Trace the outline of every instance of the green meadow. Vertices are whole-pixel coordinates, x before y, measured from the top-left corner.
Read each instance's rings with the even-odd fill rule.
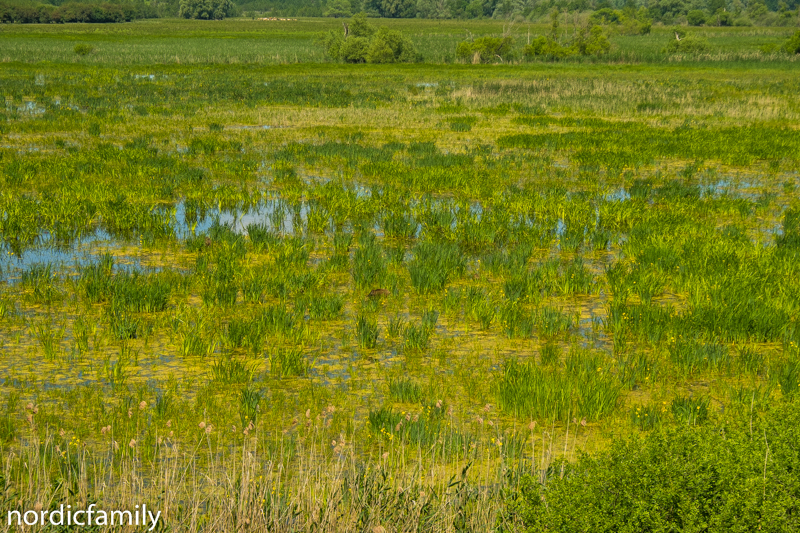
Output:
[[[163,512],[160,531],[665,531],[792,531],[800,519],[800,456],[796,450],[800,388],[800,73],[797,57],[774,51],[796,28],[696,28],[710,48],[699,55],[668,55],[672,30],[658,26],[645,36],[613,35],[607,56],[527,61],[520,52],[527,39],[549,32],[548,26],[482,21],[379,21],[411,39],[424,62],[399,65],[349,65],[326,60],[320,40],[324,32],[343,28],[337,20],[233,21],[150,20],[124,24],[0,25],[0,330],[0,509],[56,509],[62,503],[118,509],[142,504]],[[467,36],[513,36],[517,58],[486,65],[458,63],[455,49]]]

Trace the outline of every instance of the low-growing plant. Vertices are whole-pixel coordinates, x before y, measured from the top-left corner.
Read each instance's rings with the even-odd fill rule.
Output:
[[[398,378],[389,380],[388,384],[389,392],[389,396],[396,401],[408,403],[417,403],[421,401],[423,396],[423,391],[421,386],[416,382],[408,378]]]
[[[374,349],[377,345],[377,341],[379,332],[379,328],[377,322],[374,318],[370,318],[364,315],[360,315],[357,319],[356,324],[356,337],[360,347],[370,349]]]
[[[390,317],[388,322],[387,329],[387,335],[394,338],[398,337],[404,333],[405,329],[405,324],[406,322],[403,316],[398,315]]]
[[[252,380],[254,372],[254,364],[250,364],[230,357],[222,357],[210,365],[210,375],[212,380],[220,383],[229,384],[248,383]]]
[[[57,359],[61,350],[60,343],[64,336],[66,326],[63,323],[60,327],[54,328],[51,322],[38,323],[35,328],[37,339],[42,347],[46,359],[51,361]]]
[[[543,366],[555,367],[559,364],[561,356],[561,351],[558,345],[553,342],[548,342],[540,347],[540,361]]]
[[[79,43],[74,46],[73,50],[75,54],[81,56],[85,56],[93,52],[95,49],[94,47],[88,44],[83,43]]]
[[[708,418],[710,402],[709,398],[705,397],[681,397],[674,398],[671,404],[671,411],[676,420],[682,423],[692,426],[704,423]]]
[[[311,366],[305,357],[303,348],[299,346],[291,346],[289,347],[281,347],[271,350],[269,357],[270,365],[270,372],[274,375],[282,377],[289,376],[306,376]]]
[[[662,417],[666,410],[666,406],[664,405],[659,406],[655,404],[644,406],[636,406],[631,409],[631,422],[633,426],[640,430],[651,430],[659,427],[662,423]]]
[[[246,432],[256,424],[259,412],[259,408],[262,397],[262,391],[254,389],[250,384],[242,388],[240,393],[239,412],[242,426]]]
[[[427,350],[430,342],[431,329],[424,324],[408,324],[405,329],[404,334],[404,340],[403,345],[406,350],[413,353],[418,353]]]

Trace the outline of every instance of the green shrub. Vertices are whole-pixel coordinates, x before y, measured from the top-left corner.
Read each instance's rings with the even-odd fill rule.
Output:
[[[403,36],[400,32],[381,28],[371,39],[366,56],[366,61],[370,63],[406,63],[421,60],[410,40]]]
[[[551,37],[540,36],[524,47],[523,52],[526,58],[545,57],[556,59],[560,59],[574,55],[591,56],[598,56],[607,53],[611,47],[606,31],[599,25],[591,24],[581,27],[572,42],[562,45]]]
[[[456,54],[460,59],[477,63],[486,63],[493,62],[497,60],[506,61],[513,59],[513,39],[510,37],[494,37],[486,36],[470,41],[463,41],[459,43],[456,50]]]
[[[503,522],[519,524],[515,530],[561,532],[591,531],[597,533],[627,531],[705,531],[710,532],[755,531],[783,532],[800,530],[800,476],[800,458],[796,446],[800,438],[800,404],[792,403],[770,412],[763,422],[747,413],[732,426],[722,431],[715,427],[688,427],[651,431],[646,437],[614,442],[608,451],[594,455],[583,455],[575,465],[567,465],[562,469],[553,466],[542,476],[523,476],[518,488],[507,497]]]
[[[80,56],[85,56],[94,51],[94,47],[90,45],[86,44],[77,44],[74,48],[74,53]]]
[[[677,38],[670,41],[665,48],[664,51],[669,54],[683,54],[692,55],[704,53],[710,49],[708,41],[706,39],[689,34],[682,38],[679,33],[677,37],[681,37],[680,39]]]
[[[361,37],[348,37],[341,45],[340,58],[347,63],[365,63],[370,46],[368,39]]]
[[[578,34],[573,45],[581,56],[597,56],[602,55],[608,52],[610,48],[610,43],[606,33],[601,26],[592,25],[583,27]]]
[[[783,47],[784,51],[789,54],[800,54],[800,31],[797,31],[791,38],[787,40]]]
[[[345,31],[331,30],[321,38],[321,43],[327,56],[334,60],[341,60],[347,63],[398,63],[420,61],[421,57],[417,52],[410,40],[397,31],[384,28],[377,29],[368,22],[365,14],[362,13],[353,17],[349,24],[345,24]]]
[[[526,58],[542,57],[561,58],[567,57],[574,54],[574,50],[568,47],[564,47],[551,38],[540,36],[524,47],[523,52]]]

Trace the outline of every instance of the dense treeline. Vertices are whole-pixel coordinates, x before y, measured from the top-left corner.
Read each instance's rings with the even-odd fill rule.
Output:
[[[545,0],[240,0],[239,6],[243,13],[266,13],[289,16],[320,16],[347,17],[362,11],[373,17],[396,18],[417,18],[460,19],[497,18],[519,20],[532,20],[546,17],[554,8],[570,12],[605,11],[634,13],[643,9],[651,19],[665,24],[686,23],[694,25],[798,25],[800,0]]]
[[[518,21],[546,19],[553,10],[574,13],[592,12],[606,23],[614,24],[645,19],[666,24],[729,26],[789,26],[800,25],[800,0],[524,0],[236,0],[170,0],[146,3],[141,1],[107,3],[91,2],[73,2],[61,4],[61,0],[52,0],[41,4],[7,0],[0,3],[0,22],[9,23],[86,22],[122,22],[145,18],[182,16],[186,18],[217,19],[240,14],[253,17],[264,15],[315,17],[349,17],[362,11],[371,17],[396,18],[467,19],[491,18]]]
[[[138,19],[155,18],[159,15],[155,7],[141,3],[67,3],[62,5],[44,4],[27,4],[0,2],[0,22],[7,23],[68,23],[72,22],[93,23],[103,23],[126,22]]]

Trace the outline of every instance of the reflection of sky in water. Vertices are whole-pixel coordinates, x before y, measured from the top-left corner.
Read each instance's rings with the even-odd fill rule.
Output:
[[[54,272],[62,277],[75,276],[80,268],[97,262],[99,255],[108,251],[121,244],[99,229],[93,234],[82,237],[69,246],[61,246],[53,243],[50,235],[46,234],[40,237],[38,245],[24,250],[21,254],[11,255],[7,247],[0,246],[0,280],[5,280],[12,283],[19,280],[21,273],[35,265],[51,264]],[[140,262],[133,257],[117,256],[115,260],[115,270],[123,270],[142,269]]]
[[[295,211],[283,201],[279,199],[269,199],[261,202],[255,207],[241,211],[212,208],[197,212],[196,222],[187,219],[187,211],[185,202],[180,202],[176,207],[176,232],[178,237],[184,239],[194,234],[201,234],[207,232],[217,218],[221,225],[228,225],[235,232],[243,235],[247,233],[247,226],[251,224],[263,224],[274,231],[299,232],[307,221],[308,211],[308,205],[304,202],[299,208],[299,218],[295,217]]]

